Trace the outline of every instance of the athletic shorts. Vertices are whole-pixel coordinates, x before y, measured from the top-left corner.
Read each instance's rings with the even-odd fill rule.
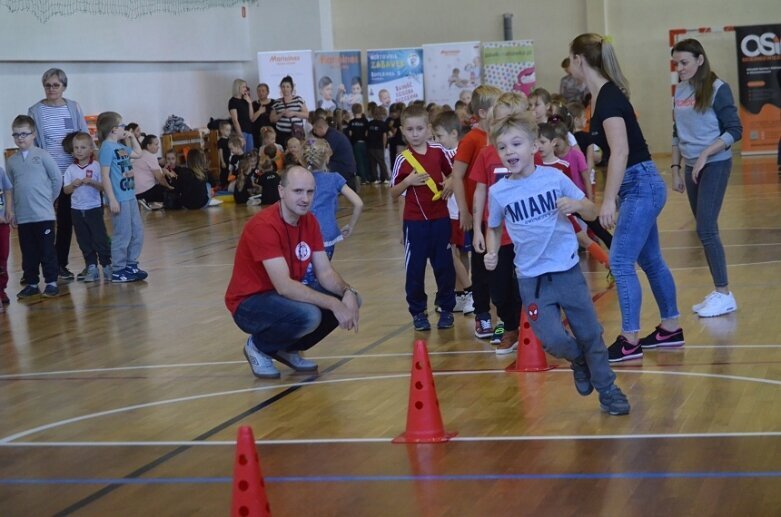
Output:
[[[471,230],[464,232],[460,227],[459,219],[451,219],[451,233],[450,244],[455,246],[462,252],[471,252],[472,250],[473,231]]]

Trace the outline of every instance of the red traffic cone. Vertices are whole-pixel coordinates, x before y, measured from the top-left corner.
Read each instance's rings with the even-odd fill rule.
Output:
[[[414,344],[408,407],[406,431],[394,439],[392,443],[436,443],[448,441],[458,433],[449,433],[445,432],[441,415],[426,345],[425,340],[417,340]]]
[[[516,361],[507,367],[504,371],[511,372],[537,372],[550,370],[556,367],[548,365],[546,356],[528,321],[526,312],[522,307],[521,314],[521,320],[518,349]],[[532,305],[530,311],[537,311],[536,305]]]
[[[260,468],[253,432],[250,426],[241,426],[238,431],[233,479],[233,486],[231,510],[231,517],[269,517],[271,513],[265,489],[265,484]]]

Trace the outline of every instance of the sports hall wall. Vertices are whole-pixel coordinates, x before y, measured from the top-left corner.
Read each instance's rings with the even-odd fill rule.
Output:
[[[515,39],[534,39],[537,85],[557,90],[562,71],[559,64],[567,54],[569,40],[585,31],[605,33],[613,36],[623,70],[630,82],[633,102],[652,152],[667,153],[670,149],[672,119],[671,115],[668,30],[673,28],[722,27],[726,25],[748,25],[781,21],[781,11],[778,0],[753,0],[746,2],[722,0],[549,0],[542,2],[530,0],[394,0],[390,2],[367,2],[363,0],[331,0],[335,48],[378,48],[408,46],[447,41],[502,40],[502,13],[513,13],[513,35]],[[733,32],[702,38],[714,70],[729,82],[737,97],[737,71]],[[354,21],[359,12],[367,30],[357,30]]]
[[[241,15],[241,7],[208,9],[202,12],[178,15],[160,14],[130,20],[120,17],[80,15],[62,16],[42,23],[29,13],[12,13],[0,6],[0,144],[4,148],[14,146],[9,132],[11,120],[44,96],[41,81],[42,72],[53,66],[61,67],[68,74],[69,84],[65,96],[78,101],[88,115],[107,110],[119,111],[127,122],[135,120],[147,131],[158,135],[167,115],[174,113],[181,116],[193,127],[204,126],[210,116],[227,117],[227,106],[234,78],[244,78],[254,87],[258,78],[256,54],[257,50],[275,50],[306,48],[319,49],[323,43],[330,45],[329,0],[262,0],[248,5],[245,19]],[[321,37],[321,18],[329,21],[325,41]]]

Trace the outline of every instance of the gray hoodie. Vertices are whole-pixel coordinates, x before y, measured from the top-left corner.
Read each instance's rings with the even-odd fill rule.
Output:
[[[25,159],[22,150],[8,158],[6,163],[8,176],[14,188],[13,198],[16,221],[20,224],[55,220],[55,214],[53,205],[59,194],[62,187],[62,175],[57,165],[46,150],[36,147],[31,147]]]

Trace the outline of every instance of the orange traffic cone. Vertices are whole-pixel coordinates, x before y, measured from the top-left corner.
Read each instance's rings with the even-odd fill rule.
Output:
[[[535,372],[546,371],[555,368],[555,366],[549,366],[544,352],[528,321],[526,311],[522,307],[521,314],[521,320],[518,349],[516,361],[507,367],[504,371],[511,372]],[[528,309],[536,315],[537,305],[533,305]]]
[[[394,439],[392,443],[436,443],[448,441],[458,433],[449,433],[445,432],[441,415],[426,345],[425,340],[417,340],[414,344],[413,359],[411,375],[406,431]]]
[[[233,480],[233,488],[231,510],[231,517],[269,517],[271,513],[265,489],[265,484],[261,471],[253,433],[250,426],[241,426],[238,431]]]

